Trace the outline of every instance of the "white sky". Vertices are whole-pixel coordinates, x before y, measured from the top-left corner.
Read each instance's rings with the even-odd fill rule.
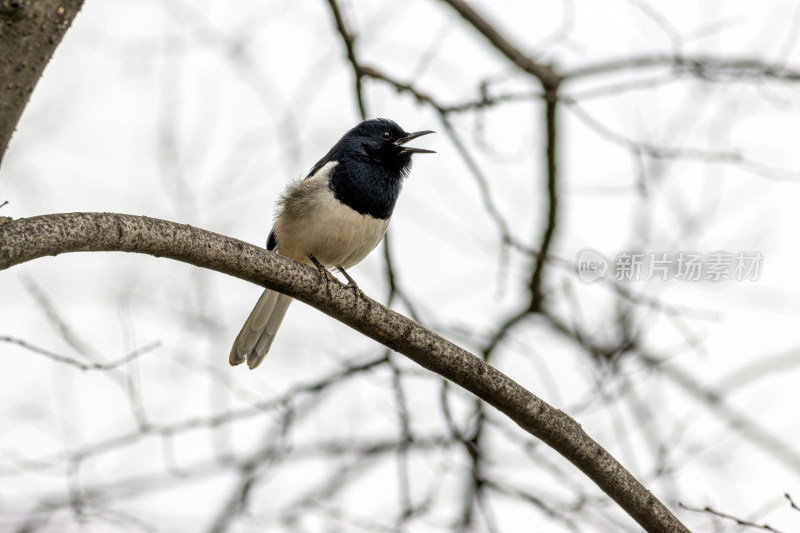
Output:
[[[262,245],[270,229],[275,199],[288,181],[303,175],[358,118],[352,81],[326,2],[298,1],[161,1],[87,0],[33,95],[0,169],[0,215],[17,218],[75,210],[121,212],[175,220]],[[641,90],[582,99],[589,91],[632,80],[664,79],[668,69],[572,82],[563,93],[581,99],[578,110],[562,106],[559,126],[561,219],[554,252],[570,262],[587,246],[613,257],[620,251],[759,251],[765,256],[759,281],[719,283],[642,282],[625,285],[685,310],[680,321],[638,308],[633,322],[642,327],[642,343],[701,384],[712,386],[743,367],[777,354],[800,364],[796,332],[800,303],[796,237],[800,196],[800,82],[699,82],[688,75]],[[352,361],[379,353],[372,342],[302,304],[293,305],[269,357],[257,372],[227,368],[228,348],[261,289],[171,261],[127,254],[73,254],[20,265],[0,275],[0,333],[79,359],[83,357],[55,332],[27,286],[35,282],[99,360],[110,361],[157,340],[161,348],[110,375],[78,371],[0,342],[0,461],[0,524],[13,523],[43,496],[64,493],[64,471],[16,472],[21,459],[36,460],[135,429],[128,392],[135,382],[149,420],[165,424],[269,399]],[[574,415],[587,431],[637,474],[647,478],[656,456],[647,435],[657,433],[672,449],[679,470],[672,478],[645,481],[675,509],[675,501],[757,519],[788,531],[800,528],[800,513],[788,509],[782,495],[789,492],[800,502],[799,473],[740,435],[670,381],[630,363],[621,370],[637,384],[638,401],[654,414],[651,428],[637,427],[633,401],[588,406],[606,380],[584,353],[535,320],[512,334],[493,362],[539,396]],[[366,81],[369,114],[393,118],[405,128],[439,130],[424,143],[439,154],[417,159],[391,223],[391,247],[400,282],[427,326],[471,349],[525,301],[530,261],[516,251],[503,266],[497,228],[485,209],[479,189],[432,110],[378,83]],[[800,8],[796,2],[505,2],[472,2],[526,52],[569,70],[603,60],[650,54],[755,58],[800,69]],[[343,1],[365,61],[417,86],[447,105],[477,98],[477,82],[490,77],[494,93],[537,91],[536,83],[517,74],[441,2]],[[489,182],[492,197],[518,239],[536,247],[544,218],[541,108],[534,100],[452,118]],[[324,409],[296,432],[304,438],[392,434],[396,428],[385,374],[328,397]],[[796,363],[736,391],[726,401],[778,437],[800,455]],[[170,531],[193,531],[206,527],[231,479],[223,476],[119,505]],[[570,270],[553,267],[548,282],[557,308],[598,338],[610,338],[614,302],[607,284],[581,285]],[[130,473],[164,469],[162,444],[153,439],[83,463],[81,481],[88,486]],[[739,153],[750,166],[687,160],[636,160],[620,139],[679,149]],[[509,453],[508,463],[496,462],[497,471],[548,499],[569,499],[564,487]],[[373,516],[394,503],[392,473],[378,470],[338,503],[369,501]],[[429,414],[439,395],[433,379],[410,383],[409,406],[418,428],[438,428],[441,420]],[[457,493],[458,481],[446,476],[464,459],[445,455],[421,458],[413,470],[420,484],[439,479]],[[383,301],[387,291],[380,248],[351,272],[367,293]],[[277,419],[266,418],[255,427],[240,423],[228,430],[226,447],[243,455],[274,429]],[[174,439],[181,465],[213,455],[213,440],[199,431]],[[273,473],[259,496],[279,502],[303,484],[292,470]],[[529,511],[499,499],[495,511],[509,531]],[[576,519],[587,532],[634,526],[622,516],[617,527],[591,513]],[[700,530],[710,530],[708,518],[684,512],[679,516]],[[587,126],[584,113],[616,136],[617,142]],[[413,530],[436,530],[444,521],[445,513]],[[686,348],[686,329],[702,342],[697,349]]]

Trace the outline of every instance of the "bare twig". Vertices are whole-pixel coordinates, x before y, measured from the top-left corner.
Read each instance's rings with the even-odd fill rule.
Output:
[[[761,524],[747,519],[739,518],[729,514],[717,511],[710,507],[697,508],[691,507],[679,502],[680,507],[688,511],[699,513],[703,513],[735,522],[738,525],[745,527],[764,530],[776,533],[783,533],[782,530],[779,530],[765,523]]]
[[[797,505],[789,493],[785,493],[784,496],[789,502],[790,503],[790,507],[795,510],[800,511],[800,506]]]
[[[337,29],[345,45],[348,60],[353,70],[354,74],[355,92],[360,114],[363,119],[367,118],[368,114],[363,93],[362,79],[367,75],[357,58],[355,51],[355,36],[347,29],[342,13],[336,0],[328,0],[329,5],[335,21]]]
[[[551,66],[538,63],[530,58],[510,42],[469,5],[462,0],[441,0],[452,8],[476,29],[480,33],[500,52],[522,70],[536,77],[541,83],[546,92],[555,92],[562,81],[561,76],[554,71]]]
[[[36,354],[42,355],[56,362],[66,364],[84,371],[104,371],[111,370],[129,363],[134,360],[148,353],[153,351],[162,344],[158,341],[153,342],[143,347],[133,351],[127,355],[107,363],[84,363],[73,358],[55,353],[31,344],[21,339],[4,335],[0,335],[0,342],[17,345]]]
[[[771,64],[756,58],[741,57],[723,58],[712,56],[642,55],[597,62],[583,66],[565,70],[562,75],[565,82],[583,78],[589,78],[611,74],[621,71],[633,71],[656,68],[670,68],[676,73],[685,72],[704,79],[751,79],[755,80],[768,79],[795,82],[800,80],[800,71],[785,67],[779,64]]]
[[[558,104],[556,88],[547,94],[545,126],[546,134],[546,157],[547,217],[545,226],[530,282],[531,299],[529,309],[532,313],[541,311],[544,297],[542,282],[545,264],[548,257],[555,233],[558,217],[557,146],[557,108]]]

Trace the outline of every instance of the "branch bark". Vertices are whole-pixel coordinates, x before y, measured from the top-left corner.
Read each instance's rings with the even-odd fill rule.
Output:
[[[0,0],[0,163],[5,152],[11,137],[36,84],[49,60],[83,4],[83,0]]]
[[[316,270],[244,242],[190,226],[151,218],[111,213],[72,213],[48,215],[0,223],[0,270],[45,256],[78,251],[125,251],[169,258],[237,277],[264,287],[280,291],[308,304],[466,389],[504,413],[525,430],[543,441],[573,463],[649,532],[673,532],[689,531],[674,515],[600,445],[589,437],[575,420],[542,400],[482,360],[409,319],[369,299],[356,299],[351,291],[339,283],[331,287],[330,297]]]

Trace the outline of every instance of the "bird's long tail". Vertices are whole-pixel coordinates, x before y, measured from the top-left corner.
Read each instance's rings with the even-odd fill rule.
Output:
[[[252,369],[257,367],[265,357],[274,339],[280,325],[292,300],[292,298],[276,291],[265,290],[259,299],[236,339],[232,348],[229,359],[231,365],[238,365],[246,360],[248,365]]]

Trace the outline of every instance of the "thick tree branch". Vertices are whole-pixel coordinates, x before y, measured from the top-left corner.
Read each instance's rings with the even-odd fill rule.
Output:
[[[500,410],[531,434],[539,438],[572,462],[648,531],[661,532],[688,531],[675,516],[604,449],[587,435],[575,420],[546,403],[482,360],[407,318],[369,299],[355,299],[353,292],[341,285],[332,286],[329,298],[325,285],[320,282],[316,270],[244,242],[190,226],[145,217],[104,213],[74,213],[49,215],[0,223],[0,270],[44,256],[76,251],[126,251],[165,257],[224,273],[289,295],[314,307],[461,386]]]
[[[83,3],[83,0],[0,0],[0,163],[14,130],[35,86],[45,67]]]

